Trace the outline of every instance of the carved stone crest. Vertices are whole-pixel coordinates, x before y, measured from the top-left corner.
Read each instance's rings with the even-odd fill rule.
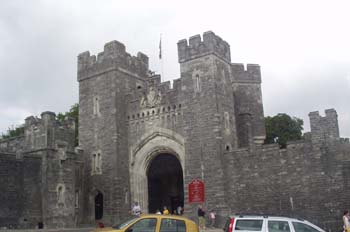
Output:
[[[140,103],[140,107],[143,108],[152,108],[157,106],[160,105],[161,101],[161,94],[159,90],[157,92],[154,87],[150,87],[149,90],[148,95],[144,94],[144,96],[142,96]]]

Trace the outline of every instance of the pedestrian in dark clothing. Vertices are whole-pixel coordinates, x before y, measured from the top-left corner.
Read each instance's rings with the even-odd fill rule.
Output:
[[[199,204],[198,208],[198,212],[197,210],[199,222],[199,228],[202,229],[206,229],[205,224],[205,212],[201,204],[200,206]]]

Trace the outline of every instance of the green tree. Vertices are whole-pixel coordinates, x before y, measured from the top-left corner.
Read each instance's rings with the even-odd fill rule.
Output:
[[[269,116],[265,118],[266,135],[265,144],[275,143],[278,142],[281,148],[286,148],[287,141],[298,140],[302,139],[303,121],[302,119],[295,117],[291,117],[286,114],[278,114],[272,117]]]
[[[12,128],[8,128],[7,132],[4,134],[2,134],[1,138],[4,139],[16,137],[24,135],[24,127],[22,126],[15,126],[17,127],[10,129]]]
[[[58,113],[57,118],[59,121],[63,122],[66,117],[69,117],[74,118],[75,122],[75,144],[76,146],[80,145],[78,143],[79,140],[78,139],[79,134],[78,136],[79,118],[79,104],[77,103],[73,105],[72,105],[69,111],[64,113]]]

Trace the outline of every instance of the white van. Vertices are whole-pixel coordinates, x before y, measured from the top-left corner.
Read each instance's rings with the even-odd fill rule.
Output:
[[[292,218],[271,216],[261,216],[235,215],[237,216],[232,216],[228,218],[224,228],[224,232],[325,232],[324,230],[309,222],[304,220]]]

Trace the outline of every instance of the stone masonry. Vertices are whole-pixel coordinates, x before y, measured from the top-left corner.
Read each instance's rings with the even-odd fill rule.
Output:
[[[281,215],[305,218],[328,230],[341,229],[341,211],[350,207],[347,197],[350,193],[348,177],[350,173],[350,140],[340,138],[336,111],[332,109],[326,110],[326,116],[322,117],[318,112],[310,112],[311,132],[305,134],[305,140],[289,142],[286,149],[280,149],[277,144],[263,144],[265,137],[264,116],[261,89],[260,65],[232,63],[229,44],[211,31],[177,42],[181,76],[173,82],[172,89],[169,82],[161,82],[161,77],[150,70],[148,57],[140,52],[135,56],[130,55],[123,44],[117,41],[108,42],[97,56],[85,52],[78,55],[79,109],[79,147],[74,148],[74,123],[69,119],[63,124],[56,121],[54,113],[44,112],[41,119],[30,117],[26,119],[24,137],[0,141],[0,186],[5,186],[0,198],[0,204],[5,206],[0,209],[0,226],[34,228],[40,221],[48,228],[78,227],[84,225],[94,225],[97,219],[109,225],[128,217],[133,202],[138,201],[146,214],[149,208],[149,169],[154,159],[165,154],[174,156],[180,163],[184,189],[181,194],[177,188],[168,191],[183,199],[186,217],[196,218],[196,204],[188,203],[188,184],[196,178],[205,182],[205,208],[215,210],[218,215],[218,225],[222,224],[225,217],[233,213],[252,213]]]

